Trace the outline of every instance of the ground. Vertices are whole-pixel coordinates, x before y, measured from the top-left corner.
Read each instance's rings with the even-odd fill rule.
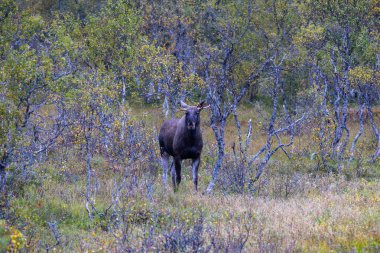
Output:
[[[14,195],[9,204],[9,212],[15,219],[11,224],[2,222],[0,232],[2,249],[11,249],[23,248],[28,251],[41,251],[46,250],[68,252],[168,251],[172,252],[195,251],[202,252],[227,250],[231,252],[378,252],[380,248],[380,193],[379,164],[365,158],[361,161],[342,161],[343,170],[339,172],[315,171],[317,161],[312,159],[305,150],[307,134],[298,136],[292,150],[293,157],[289,159],[283,154],[278,154],[268,165],[264,174],[253,189],[244,188],[242,193],[238,192],[230,180],[222,179],[212,194],[203,194],[211,175],[212,165],[215,160],[215,147],[212,131],[208,126],[207,112],[202,115],[205,144],[200,172],[200,192],[193,193],[190,163],[185,163],[183,180],[177,193],[173,192],[171,185],[163,185],[161,178],[162,171],[158,161],[139,160],[128,167],[111,164],[102,154],[96,154],[92,159],[92,217],[90,218],[85,208],[86,162],[80,155],[80,150],[69,148],[52,153],[47,161],[34,166],[35,176]],[[130,112],[137,120],[144,119],[146,128],[151,129],[152,145],[156,142],[155,137],[162,122],[161,111],[151,107],[148,112],[136,109]],[[259,122],[261,118],[255,118],[253,139],[250,154],[259,148],[265,138]],[[237,141],[235,128],[231,120],[226,131],[226,149],[230,149],[230,144]],[[358,145],[362,145],[363,158],[371,151],[371,136],[368,130]],[[235,168],[227,163],[219,177],[234,177]],[[251,109],[241,108],[243,130],[245,132]],[[351,129],[354,134],[357,123],[351,121]],[[157,143],[156,158],[159,153]],[[227,155],[226,159],[233,159]]]

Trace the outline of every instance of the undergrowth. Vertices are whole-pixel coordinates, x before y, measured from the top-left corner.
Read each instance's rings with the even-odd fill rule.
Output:
[[[78,145],[75,149],[66,148],[54,149],[45,160],[31,169],[33,176],[31,181],[16,181],[10,193],[6,216],[0,222],[0,250],[6,251],[111,252],[295,252],[376,252],[380,250],[380,197],[379,164],[358,155],[354,160],[344,159],[332,163],[333,170],[318,165],[317,158],[301,148],[294,148],[290,159],[281,152],[269,161],[262,177],[253,184],[249,183],[257,165],[248,166],[228,150],[213,194],[205,195],[203,191],[209,182],[216,151],[210,131],[205,122],[205,144],[199,177],[199,192],[193,193],[191,166],[189,162],[184,161],[183,180],[177,193],[173,193],[172,185],[164,185],[161,181],[162,172],[155,147],[157,134],[156,127],[146,133],[143,127],[152,128],[151,122],[139,123],[138,138],[144,144],[139,151],[139,142],[132,143],[140,159],[131,159],[137,155],[128,151],[120,151],[126,158],[116,157],[104,152],[95,152],[91,160],[91,213],[86,212],[86,162]],[[256,138],[254,145],[260,145],[260,138]],[[233,125],[228,127],[231,133],[235,132]]]

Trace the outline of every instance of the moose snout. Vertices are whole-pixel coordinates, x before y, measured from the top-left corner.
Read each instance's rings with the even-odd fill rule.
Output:
[[[187,127],[188,127],[189,130],[195,130],[196,126],[195,122],[189,122]]]

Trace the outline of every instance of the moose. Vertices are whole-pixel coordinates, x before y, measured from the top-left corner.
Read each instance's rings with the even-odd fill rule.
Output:
[[[181,100],[181,108],[180,110],[185,112],[185,115],[179,119],[171,119],[164,122],[160,130],[159,136],[159,140],[161,159],[163,170],[163,180],[166,185],[167,181],[167,175],[170,155],[173,157],[173,162],[170,169],[170,173],[172,180],[174,192],[177,192],[181,179],[181,162],[185,159],[192,159],[192,172],[193,176],[194,190],[197,191],[198,185],[198,170],[200,162],[200,158],[203,145],[202,135],[200,127],[200,114],[201,110],[206,108],[209,106],[204,106],[204,100],[196,106],[189,106]]]

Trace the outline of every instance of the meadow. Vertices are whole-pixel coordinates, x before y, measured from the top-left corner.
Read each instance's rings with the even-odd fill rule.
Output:
[[[134,161],[125,167],[111,162],[107,157],[97,154],[91,159],[92,169],[92,218],[85,209],[86,162],[80,155],[81,149],[63,147],[50,154],[47,161],[34,167],[35,174],[9,203],[10,213],[17,214],[16,227],[3,224],[2,233],[2,248],[10,251],[18,249],[29,251],[68,252],[163,252],[221,252],[377,252],[380,248],[380,195],[379,164],[367,161],[342,162],[342,171],[338,173],[317,170],[316,161],[305,155],[304,139],[309,138],[310,134],[301,132],[293,147],[291,160],[279,152],[268,164],[263,175],[251,191],[247,188],[240,192],[236,179],[241,168],[234,163],[232,151],[227,153],[226,164],[220,173],[217,186],[213,194],[203,194],[210,179],[212,166],[215,159],[215,146],[212,132],[207,123],[207,111],[202,114],[202,126],[205,143],[200,170],[200,192],[193,191],[190,163],[184,162],[183,179],[178,192],[174,193],[171,185],[164,185],[161,180],[162,172],[159,161],[157,132],[164,116],[160,108],[141,108],[137,107],[129,112],[135,122],[144,122],[144,144],[155,154],[143,155],[143,159]],[[260,116],[254,119],[255,109],[249,106],[240,109],[243,130],[248,118],[254,118],[253,151],[259,147],[264,138],[260,133]],[[236,141],[236,128],[232,120],[228,122],[226,146]],[[366,146],[371,140],[371,135],[363,137],[360,145]],[[363,149],[363,158],[369,152]],[[355,122],[350,122],[351,127],[355,129]],[[138,148],[132,152],[140,152]]]

